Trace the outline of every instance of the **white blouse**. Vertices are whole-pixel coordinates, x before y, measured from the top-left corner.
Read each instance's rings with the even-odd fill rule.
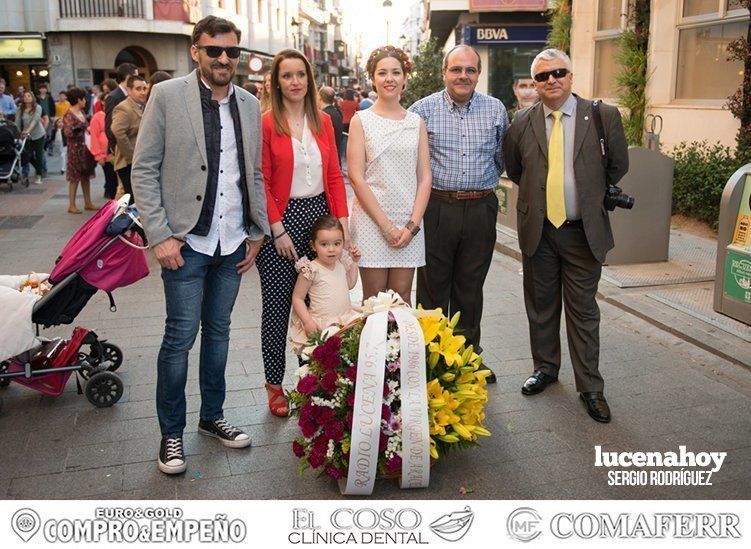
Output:
[[[294,156],[294,165],[290,197],[294,199],[305,198],[315,196],[324,192],[321,154],[314,136],[307,123],[307,116],[303,121],[302,142],[294,137],[291,138]]]

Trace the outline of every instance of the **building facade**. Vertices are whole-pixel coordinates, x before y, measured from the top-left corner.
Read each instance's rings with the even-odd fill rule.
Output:
[[[664,122],[661,137],[664,150],[670,150],[680,142],[705,140],[733,146],[739,123],[726,108],[727,97],[734,93],[742,79],[743,66],[740,61],[732,62],[727,59],[727,46],[730,41],[746,35],[749,23],[749,11],[741,8],[741,0],[652,0],[651,7],[648,62],[649,79],[647,84],[648,114],[660,115]],[[584,96],[601,98],[614,103],[615,88],[617,36],[629,24],[627,0],[574,0],[572,9],[573,19],[571,54],[574,70],[574,90]]]
[[[133,62],[146,76],[160,69],[176,76],[187,74],[194,66],[189,51],[191,34],[195,23],[209,14],[231,20],[242,32],[241,45],[249,51],[242,54],[238,68],[237,82],[261,80],[270,67],[272,56],[279,50],[296,45],[297,29],[295,23],[306,0],[8,0],[0,2],[0,77],[5,78],[11,91],[21,85],[35,89],[41,82],[49,82],[54,94],[72,85],[81,87],[91,85],[113,75],[116,66],[123,62]],[[329,51],[334,49],[333,32]]]
[[[482,68],[477,90],[501,99],[506,107],[512,110],[518,105],[514,89],[519,80],[530,80],[529,68],[534,57],[545,45],[549,29],[546,11],[548,0],[428,0],[427,5],[427,17],[430,36],[436,38],[445,51],[458,44],[468,44],[476,48],[481,58]]]

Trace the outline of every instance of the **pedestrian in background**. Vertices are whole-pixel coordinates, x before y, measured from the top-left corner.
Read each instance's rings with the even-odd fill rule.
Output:
[[[106,79],[100,83],[100,88],[101,90],[100,99],[94,103],[93,109],[95,114],[98,112],[104,112],[104,106],[106,97],[117,87],[117,82],[113,79]]]
[[[421,232],[423,216],[430,196],[431,178],[427,132],[423,121],[417,114],[407,111],[398,103],[412,67],[406,52],[390,45],[372,51],[365,68],[380,98],[373,106],[359,112],[352,118],[347,154],[349,179],[356,196],[353,202],[351,219],[352,241],[361,252],[360,271],[363,289],[363,300],[390,289],[398,292],[406,303],[411,303],[411,291],[415,268],[425,266],[425,251],[424,236]]]
[[[130,204],[134,203],[135,199],[131,183],[131,172],[133,157],[140,125],[148,93],[148,85],[143,75],[136,74],[128,77],[126,81],[127,97],[113,109],[111,131],[116,143],[114,157],[114,168],[123,187],[124,192],[130,195]]]
[[[259,97],[260,89],[258,85],[256,83],[252,82],[247,82],[243,84],[243,88],[247,91],[252,95],[257,98]]]
[[[363,90],[359,92],[361,99],[359,103],[359,111],[365,110],[371,107],[375,103],[369,97],[369,92]]]
[[[108,143],[105,131],[105,115],[104,110],[100,108],[92,117],[89,123],[90,145],[90,151],[99,165],[102,166],[105,178],[103,198],[108,199],[115,199],[118,185],[118,179],[112,163],[112,156],[108,150]],[[102,105],[110,88],[105,85],[106,81],[101,84],[101,90],[108,90],[102,92],[99,99],[95,105]]]
[[[70,105],[62,120],[62,132],[66,139],[68,150],[66,164],[66,178],[69,184],[69,205],[68,212],[78,214],[82,213],[75,205],[77,189],[80,182],[84,198],[84,209],[94,211],[98,209],[91,200],[89,183],[94,174],[96,161],[86,145],[85,138],[88,125],[83,109],[85,102],[85,94],[83,90],[77,88],[73,88],[66,93]]]
[[[17,107],[13,97],[6,93],[6,85],[4,80],[0,82],[0,114],[12,122],[17,111]]]
[[[59,143],[60,143],[59,148],[61,159],[61,174],[65,173],[65,171],[67,164],[67,138],[63,129],[63,120],[65,115],[70,108],[70,104],[67,91],[61,91],[58,95],[58,100],[55,104],[55,118],[52,139],[53,143],[56,143],[58,134],[60,138]]]
[[[105,131],[108,138],[109,149],[113,154],[116,144],[115,139],[111,131],[112,115],[115,107],[127,97],[126,81],[129,76],[139,73],[135,65],[126,62],[119,65],[116,70],[117,86],[114,90],[109,93],[106,99],[104,108],[105,112]]]
[[[442,68],[445,89],[419,100],[408,109],[424,118],[430,137],[430,157],[433,176],[433,188],[425,215],[426,266],[419,271],[417,279],[417,301],[428,309],[440,307],[449,317],[460,311],[459,329],[478,354],[482,352],[480,336],[483,305],[483,288],[495,248],[498,201],[495,191],[503,168],[502,145],[509,122],[505,107],[499,100],[475,91],[481,71],[481,57],[473,47],[460,45],[451,49],[444,57]],[[497,380],[492,372],[486,377],[489,384]]]
[[[281,385],[285,372],[287,339],[293,290],[297,279],[295,261],[304,256],[311,258],[311,226],[321,215],[330,214],[339,219],[344,229],[344,241],[349,244],[346,192],[338,159],[333,127],[328,115],[319,111],[314,73],[309,61],[300,51],[285,48],[274,57],[271,70],[271,110],[263,115],[263,168],[268,216],[273,239],[263,243],[257,262],[262,292],[261,342],[268,401],[271,412],[280,417],[288,416],[289,410]]]
[[[335,93],[333,87],[325,86],[319,90],[319,97],[320,107],[322,111],[329,115],[333,127],[339,161],[342,165],[342,158],[343,150],[342,145],[343,131],[342,114],[340,109],[334,104],[335,98]]]
[[[271,72],[269,72],[264,75],[263,85],[262,88],[260,102],[261,100],[261,113],[265,113],[271,109]]]
[[[30,91],[24,91],[22,102],[15,121],[19,131],[21,139],[26,139],[25,150],[29,159],[22,167],[23,176],[28,176],[30,172],[30,163],[34,168],[36,173],[34,183],[42,185],[42,179],[46,174],[44,170],[44,148],[46,140],[46,133],[42,121],[43,111],[41,106],[37,104],[34,94]]]
[[[55,112],[55,101],[49,93],[49,84],[41,83],[38,88],[37,102],[42,108],[42,121],[45,128],[45,134],[46,138],[45,147],[45,151],[51,151],[52,144],[51,136],[53,136]],[[43,172],[47,174],[47,158],[45,153],[44,157]]]
[[[620,114],[616,107],[600,104],[598,114],[593,109],[593,103],[572,94],[573,77],[571,60],[565,53],[554,49],[547,49],[538,54],[532,62],[531,72],[540,101],[515,117],[507,136],[504,152],[508,177],[518,185],[517,216],[519,243],[522,254],[524,296],[529,325],[534,372],[524,383],[521,390],[527,396],[537,394],[557,380],[561,363],[560,324],[563,300],[565,307],[566,331],[576,387],[590,416],[598,422],[610,422],[610,408],[604,396],[604,382],[599,370],[599,335],[600,313],[596,298],[603,263],[614,242],[607,212],[603,203],[608,184],[616,184],[628,172],[628,150]],[[605,147],[598,138],[597,122],[601,122]]]
[[[146,102],[147,104],[151,93],[152,88],[157,84],[172,79],[171,75],[165,71],[155,71],[151,76],[148,81],[148,92]]]
[[[261,244],[268,233],[261,166],[261,122],[258,102],[241,88],[232,85],[241,52],[239,31],[233,22],[210,15],[194,25],[190,53],[199,68],[185,77],[172,79],[154,86],[142,120],[133,161],[132,175],[141,221],[162,271],[167,313],[164,335],[157,360],[156,406],[161,434],[157,468],[165,474],[179,474],[187,469],[183,444],[187,407],[185,393],[190,352],[200,328],[201,342],[198,383],[202,397],[198,418],[198,433],[214,438],[227,448],[245,448],[252,444],[249,435],[225,420],[223,407],[226,391],[225,374],[229,347],[231,315],[244,273],[252,267]]]

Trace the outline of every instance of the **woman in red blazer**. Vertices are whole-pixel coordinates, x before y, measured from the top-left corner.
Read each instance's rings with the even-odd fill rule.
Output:
[[[262,120],[263,148],[262,166],[265,180],[268,218],[273,238],[263,245],[256,261],[259,271],[262,290],[262,350],[270,410],[274,415],[285,417],[289,412],[281,387],[285,369],[285,355],[292,293],[297,279],[295,263],[299,258],[310,254],[310,227],[320,215],[331,214],[340,219],[345,230],[345,241],[349,241],[346,192],[338,158],[332,123],[328,115],[318,110],[316,85],[311,65],[301,52],[287,48],[276,55],[271,67],[271,110],[265,113]]]

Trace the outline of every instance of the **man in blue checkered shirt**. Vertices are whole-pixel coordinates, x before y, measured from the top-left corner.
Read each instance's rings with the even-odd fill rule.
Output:
[[[448,316],[461,310],[460,326],[469,344],[473,344],[477,353],[482,351],[480,344],[480,327],[483,303],[483,285],[490,266],[496,238],[496,222],[498,202],[495,192],[503,166],[503,140],[509,124],[506,110],[501,101],[475,91],[481,69],[481,60],[475,49],[465,45],[458,45],[444,56],[442,71],[446,88],[416,102],[408,109],[422,117],[427,127],[433,180],[431,197],[424,216],[426,252],[426,266],[419,270],[417,284],[417,302],[428,308],[441,307]],[[486,379],[490,383],[495,382],[495,375],[491,372]]]

